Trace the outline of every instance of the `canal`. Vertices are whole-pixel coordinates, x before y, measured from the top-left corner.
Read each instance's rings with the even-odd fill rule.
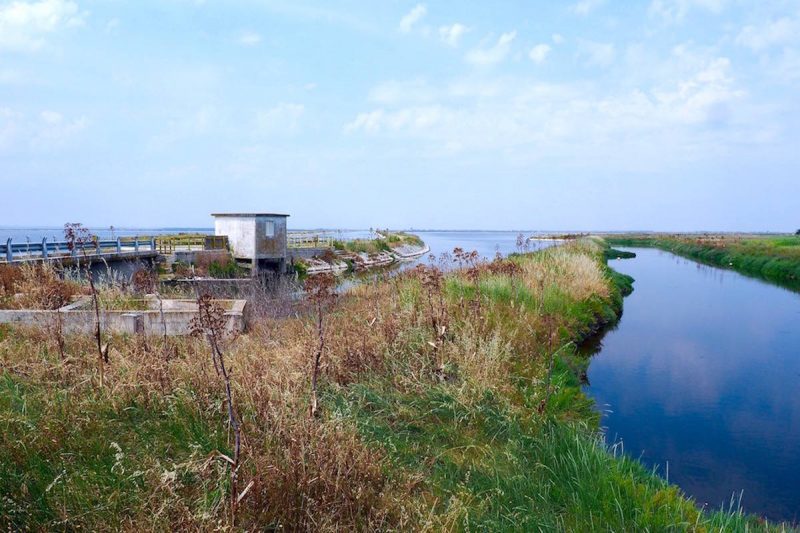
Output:
[[[711,510],[741,499],[743,510],[775,520],[799,521],[800,511],[800,295],[737,273],[706,266],[654,249],[630,249],[638,255],[634,259],[610,261],[611,267],[635,278],[635,292],[625,299],[623,317],[615,329],[606,333],[593,347],[586,391],[596,402],[609,443],[621,441],[626,454],[640,459]]]

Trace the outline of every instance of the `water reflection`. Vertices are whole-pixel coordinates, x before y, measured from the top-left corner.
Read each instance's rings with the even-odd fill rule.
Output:
[[[800,395],[795,394],[800,375],[800,295],[729,271],[701,265],[658,250],[636,248],[637,259],[612,261],[612,267],[636,278],[634,293],[625,300],[625,313],[617,328],[603,337],[601,351],[591,362],[588,374],[591,385],[587,390],[605,412],[603,420],[610,440],[622,439],[626,452],[658,468],[674,482],[699,501],[716,508],[743,490],[742,504],[746,510],[775,519],[797,520],[800,516],[800,431]]]

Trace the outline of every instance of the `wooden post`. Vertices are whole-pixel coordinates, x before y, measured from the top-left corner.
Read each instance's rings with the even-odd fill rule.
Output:
[[[139,249],[139,240],[137,235],[134,239],[134,250],[138,255]]]
[[[48,258],[47,239],[46,237],[42,239],[42,255],[43,259],[47,259]]]
[[[121,239],[120,237],[117,237],[116,242],[116,250],[117,254],[121,254],[122,250]]]
[[[7,240],[6,255],[6,259],[9,264],[13,261],[12,242],[12,238],[9,237]]]

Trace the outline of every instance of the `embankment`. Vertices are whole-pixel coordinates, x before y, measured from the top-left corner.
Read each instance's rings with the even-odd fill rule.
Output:
[[[98,383],[92,337],[68,336],[62,358],[42,332],[0,328],[0,524],[9,529],[216,529],[497,531],[501,530],[632,531],[766,529],[757,520],[735,513],[705,512],[667,482],[607,446],[598,432],[599,413],[581,390],[580,375],[586,364],[575,343],[617,319],[632,280],[607,269],[602,241],[584,239],[561,246],[446,273],[424,264],[382,282],[359,285],[339,297],[315,291],[314,310],[300,309],[285,319],[261,318],[244,334],[219,341],[213,362],[205,338],[162,339],[115,336],[103,386]],[[231,373],[231,395],[244,435],[236,487],[229,473],[235,446],[227,426],[225,385],[213,366],[222,357]],[[319,416],[309,417],[310,373],[315,355],[320,353]]]
[[[796,291],[800,290],[800,237],[788,236],[760,237],[735,237],[723,236],[701,237],[685,235],[663,236],[621,236],[611,235],[606,237],[609,243],[616,246],[647,247],[654,247],[709,265],[733,270],[746,275],[763,279]]]

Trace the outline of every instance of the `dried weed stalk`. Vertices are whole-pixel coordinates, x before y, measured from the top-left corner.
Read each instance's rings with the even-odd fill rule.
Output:
[[[205,294],[198,297],[198,314],[191,322],[190,327],[192,335],[205,337],[211,350],[212,362],[217,373],[223,379],[227,404],[228,423],[234,434],[234,453],[232,459],[225,457],[231,466],[231,509],[232,515],[235,519],[237,507],[241,499],[238,490],[238,471],[240,464],[241,440],[241,427],[239,418],[234,405],[231,384],[230,373],[225,364],[225,358],[220,346],[225,334],[226,321],[223,308],[217,304],[209,294]]]
[[[94,332],[98,354],[98,363],[100,382],[101,388],[104,384],[105,364],[109,363],[108,353],[109,351],[109,344],[102,345],[102,335],[99,311],[99,305],[98,292],[96,287],[91,269],[91,263],[87,257],[86,248],[89,243],[96,241],[97,237],[91,234],[88,229],[83,226],[79,223],[66,223],[64,226],[64,234],[68,249],[72,253],[78,246],[86,263],[86,277],[89,283],[95,315]]]
[[[321,360],[325,347],[325,332],[324,321],[325,313],[330,305],[335,301],[336,295],[335,291],[336,281],[333,274],[325,273],[309,277],[305,283],[305,291],[314,308],[316,318],[317,334],[317,344],[315,352],[311,378],[311,392],[312,396],[310,412],[312,417],[316,417],[319,413],[318,396],[318,380]]]

